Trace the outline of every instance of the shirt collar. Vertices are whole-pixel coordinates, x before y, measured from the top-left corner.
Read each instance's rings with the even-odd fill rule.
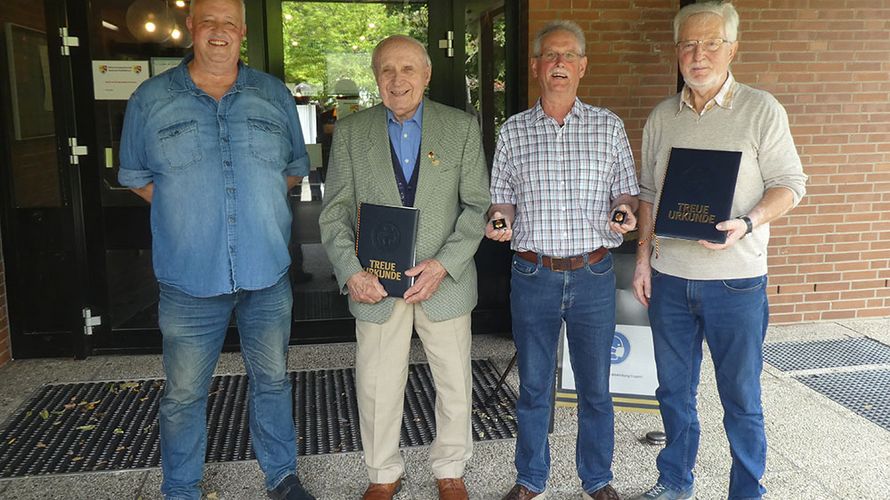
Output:
[[[196,95],[203,92],[196,85],[192,79],[188,69],[188,65],[194,58],[194,53],[188,53],[182,60],[179,65],[174,68],[170,80],[169,91],[191,92]],[[252,87],[250,78],[247,71],[245,71],[247,66],[240,60],[238,62],[238,74],[232,90],[238,92],[247,87]]]
[[[585,114],[581,111],[583,105],[579,98],[575,97],[573,105],[566,117],[565,122],[568,122],[575,119],[583,122]],[[546,118],[553,119],[544,112],[540,97],[533,108],[529,116],[529,121],[535,123]]]
[[[405,123],[414,122],[418,128],[422,129],[422,118],[423,114],[424,100],[422,99],[420,103],[413,116],[409,119],[405,121]],[[400,123],[394,116],[393,112],[384,106],[386,113],[388,123],[393,123],[397,125],[405,125]]]
[[[714,98],[707,102],[701,114],[711,109],[715,105],[731,110],[732,104],[736,89],[735,81],[731,72],[728,72],[726,80]],[[679,106],[678,113],[684,111],[682,110],[687,107],[695,111],[692,95],[692,91],[685,83],[681,95],[681,101]]]

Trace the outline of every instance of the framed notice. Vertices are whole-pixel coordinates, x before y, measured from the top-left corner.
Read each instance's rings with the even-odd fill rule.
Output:
[[[12,23],[5,23],[5,28],[8,69],[12,106],[12,117],[15,139],[20,140],[51,136],[55,133],[52,93],[48,51],[45,33]]]
[[[127,100],[140,84],[149,78],[149,61],[141,60],[92,60],[93,73],[94,95],[96,100]]]

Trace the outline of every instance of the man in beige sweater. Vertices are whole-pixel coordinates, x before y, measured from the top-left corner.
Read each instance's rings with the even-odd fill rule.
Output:
[[[786,111],[772,95],[736,82],[728,68],[738,49],[738,13],[730,3],[698,3],[681,8],[674,21],[676,50],[685,84],[682,92],[660,103],[649,116],[643,135],[639,221],[641,238],[633,287],[637,300],[649,307],[659,384],[656,392],[668,442],[657,458],[659,477],[655,486],[639,498],[664,500],[693,499],[693,473],[700,433],[696,404],[703,340],[707,340],[715,367],[717,384],[725,414],[724,424],[732,455],[728,498],[760,498],[766,491],[760,483],[765,467],[766,447],[759,379],[762,369],[762,347],[769,316],[766,293],[769,222],[791,210],[804,195],[806,178],[790,132]],[[726,233],[725,243],[659,238],[656,246],[650,236],[664,174],[672,147],[742,152],[741,162],[732,205],[732,219],[717,223],[715,228]]]

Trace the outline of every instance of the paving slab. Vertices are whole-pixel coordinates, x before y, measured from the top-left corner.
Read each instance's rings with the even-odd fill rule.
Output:
[[[890,433],[793,379],[794,372],[781,372],[765,364],[762,386],[769,452],[764,482],[769,491],[766,498],[779,500],[856,498],[885,499],[890,488]],[[81,381],[157,377],[163,375],[159,355],[96,356],[84,361],[60,359],[15,361],[0,370],[0,421],[43,384]],[[138,471],[0,480],[0,498],[140,498],[160,499],[160,469]],[[698,407],[703,430],[697,474],[697,499],[724,499],[728,486],[729,452],[722,426],[722,410],[714,381],[713,366],[706,351],[703,363]],[[643,444],[644,433],[662,428],[659,414],[618,411],[615,419],[616,443],[613,484],[624,499],[643,492],[656,481],[655,459],[660,447]],[[361,453],[300,457],[298,466],[303,483],[321,499],[358,499],[366,486],[367,478]],[[499,499],[515,481],[513,462],[515,439],[476,443],[465,477],[473,499]],[[551,439],[552,468],[548,499],[579,499],[581,490],[574,463],[577,409],[557,408],[555,415],[555,431]],[[890,318],[770,327],[766,342],[833,339],[866,336],[890,344]],[[203,490],[222,499],[263,499],[263,477],[256,461],[207,465]],[[288,365],[291,370],[351,367],[354,363],[354,343],[292,347]],[[435,483],[428,461],[429,447],[404,449],[409,480],[397,500],[428,500],[436,498]],[[511,339],[500,336],[487,335],[473,337],[473,358],[491,358],[503,370],[515,351]],[[216,373],[244,373],[239,353],[223,353]],[[426,359],[416,338],[412,345],[412,361]],[[507,383],[518,389],[518,373],[514,367],[507,377]]]
[[[76,499],[107,500],[138,499],[147,473],[147,471],[127,471],[108,473],[89,473],[66,475],[45,476],[25,478],[8,481],[8,487],[2,491],[2,498],[12,500]]]

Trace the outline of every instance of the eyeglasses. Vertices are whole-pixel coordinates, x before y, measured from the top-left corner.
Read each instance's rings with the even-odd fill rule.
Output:
[[[686,54],[694,52],[699,45],[707,52],[715,52],[725,43],[733,43],[729,41],[721,38],[714,38],[716,39],[698,40],[690,40],[680,41],[676,43],[677,49],[682,53]]]
[[[537,57],[547,62],[554,62],[558,60],[561,56],[563,61],[570,63],[577,61],[582,56],[573,52],[567,52],[561,53],[553,51],[547,51]]]

